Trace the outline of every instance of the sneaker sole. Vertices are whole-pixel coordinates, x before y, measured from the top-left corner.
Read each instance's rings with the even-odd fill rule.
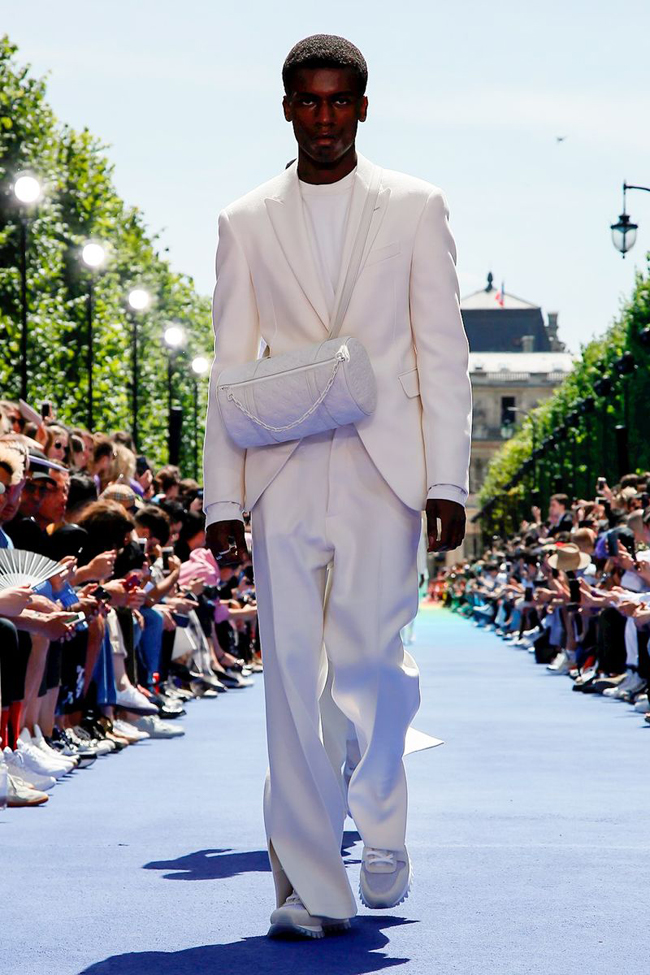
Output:
[[[277,939],[294,940],[299,938],[322,939],[325,933],[323,928],[309,928],[298,925],[286,923],[280,924],[272,924],[268,930],[267,937]]]
[[[342,919],[322,924],[325,934],[334,934],[350,930],[352,926],[350,919]]]
[[[410,859],[409,860],[409,874],[407,886],[403,894],[398,900],[394,900],[389,903],[373,904],[369,903],[366,899],[363,892],[361,882],[359,882],[359,894],[362,904],[369,909],[380,910],[388,909],[401,905],[408,897],[412,888],[413,876],[413,871]]]

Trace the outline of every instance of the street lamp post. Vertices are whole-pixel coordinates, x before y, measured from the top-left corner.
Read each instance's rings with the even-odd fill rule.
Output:
[[[27,277],[27,260],[29,231],[28,222],[29,208],[35,204],[41,197],[42,191],[41,185],[36,177],[28,173],[20,173],[15,180],[13,190],[15,196],[20,205],[20,241],[21,261],[20,266],[21,284],[21,399],[28,400],[28,300]]]
[[[176,462],[176,452],[173,440],[173,432],[176,428],[173,418],[173,374],[176,357],[185,343],[186,335],[184,328],[175,322],[166,327],[163,336],[164,343],[167,348],[168,407],[168,451],[170,464]]]
[[[139,376],[138,347],[138,313],[144,313],[151,303],[151,295],[143,288],[138,287],[131,290],[128,295],[128,304],[131,311],[132,337],[132,435],[134,446],[137,451],[139,434],[138,427],[138,398]]]
[[[82,260],[90,272],[88,283],[87,302],[87,383],[88,400],[87,405],[87,420],[88,430],[92,433],[94,422],[93,397],[93,378],[94,360],[93,337],[94,289],[94,275],[104,264],[106,260],[106,250],[98,241],[88,241],[82,249]]]
[[[198,379],[209,370],[210,364],[207,358],[203,356],[195,356],[192,361],[191,366],[193,373],[193,386],[194,402],[193,400],[194,414],[193,420],[194,426],[194,435],[193,439],[194,453],[193,463],[194,469],[194,477],[198,480]]]
[[[624,260],[627,252],[633,247],[636,240],[638,225],[631,222],[629,216],[626,211],[626,194],[628,190],[634,190],[650,192],[650,187],[630,184],[623,182],[623,212],[619,217],[618,221],[610,226],[612,237],[612,241],[615,247],[621,254]]]

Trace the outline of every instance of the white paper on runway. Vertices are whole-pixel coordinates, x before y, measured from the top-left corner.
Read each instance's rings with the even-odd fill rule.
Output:
[[[443,740],[433,737],[412,727],[409,727],[406,734],[404,755],[423,750],[435,747],[439,745],[444,744]]]

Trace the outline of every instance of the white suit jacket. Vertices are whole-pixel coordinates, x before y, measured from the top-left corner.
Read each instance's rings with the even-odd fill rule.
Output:
[[[457,485],[467,491],[471,432],[471,388],[468,371],[468,344],[460,313],[455,246],[448,224],[448,212],[441,190],[425,181],[392,171],[384,170],[358,277],[340,333],[361,339],[367,350],[377,379],[378,395],[376,412],[357,424],[358,433],[381,474],[404,503],[416,510],[424,509],[429,488],[434,484]],[[285,171],[226,208],[220,215],[216,286],[213,304],[215,356],[211,373],[204,450],[204,506],[208,523],[215,520],[217,502],[232,502],[249,511],[300,441],[242,449],[229,438],[222,419],[215,390],[222,369],[257,358],[262,340],[275,355],[327,339],[329,317],[304,218],[296,162]],[[372,165],[359,154],[342,257],[341,290],[372,173]]]

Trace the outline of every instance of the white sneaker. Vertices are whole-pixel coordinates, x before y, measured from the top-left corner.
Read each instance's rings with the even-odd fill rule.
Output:
[[[117,706],[133,712],[145,715],[158,715],[158,708],[152,704],[146,696],[139,691],[134,686],[129,684],[126,688],[117,691]]]
[[[310,915],[298,894],[294,891],[286,900],[282,906],[273,911],[270,918],[271,925],[268,932],[268,936],[274,938],[302,936],[316,939],[323,938],[325,933],[337,930],[348,930],[351,925],[350,919],[333,919]]]
[[[157,714],[152,716],[143,716],[139,718],[133,723],[138,730],[147,732],[150,738],[170,738],[183,736],[186,732],[183,728],[161,720]]]
[[[603,692],[603,696],[616,698],[620,698],[620,692],[626,691],[631,685],[636,675],[631,671],[627,671],[626,675],[623,681],[614,687],[606,688]]]
[[[647,713],[649,709],[650,711],[648,693],[640,696],[634,705],[635,711],[642,713]]]
[[[137,728],[136,726],[122,719],[115,719],[113,722],[113,729],[119,734],[124,735],[128,738],[134,738],[138,740],[142,740],[150,738],[150,734]]]
[[[45,748],[41,748],[39,739],[31,735],[26,727],[21,732],[19,738],[24,744],[30,746],[39,754],[44,756],[46,760],[65,769],[66,771],[70,771],[73,766],[72,761],[62,755],[54,754],[44,741]]]
[[[412,873],[411,863],[406,848],[395,851],[378,849],[364,846],[361,865],[359,890],[362,902],[367,907],[377,909],[391,908],[400,904],[407,898],[411,887]]]
[[[629,700],[642,691],[645,690],[647,683],[645,679],[635,672],[631,672],[629,684],[627,685],[622,693],[616,696],[624,700]]]
[[[45,739],[39,726],[35,723],[34,732],[31,737],[31,743],[41,751],[48,757],[56,759],[63,763],[67,764],[70,770],[77,767],[78,761],[70,756],[66,755],[51,748]]]
[[[26,743],[24,739],[18,738],[15,750],[19,752],[23,755],[26,766],[33,771],[46,776],[53,776],[56,780],[61,778],[68,773],[67,765],[65,768],[55,761],[49,759],[44,753],[30,744]]]
[[[551,664],[547,665],[547,670],[552,673],[563,675],[568,674],[572,666],[568,656],[563,650],[556,657]]]
[[[14,752],[7,746],[4,750],[4,760],[7,766],[8,771],[25,782],[30,784],[37,790],[45,792],[51,790],[57,782],[53,776],[40,774],[28,768],[22,753],[18,751]]]
[[[41,805],[49,800],[49,796],[46,793],[34,788],[28,783],[10,772],[7,773],[7,805],[10,807],[21,807]]]

